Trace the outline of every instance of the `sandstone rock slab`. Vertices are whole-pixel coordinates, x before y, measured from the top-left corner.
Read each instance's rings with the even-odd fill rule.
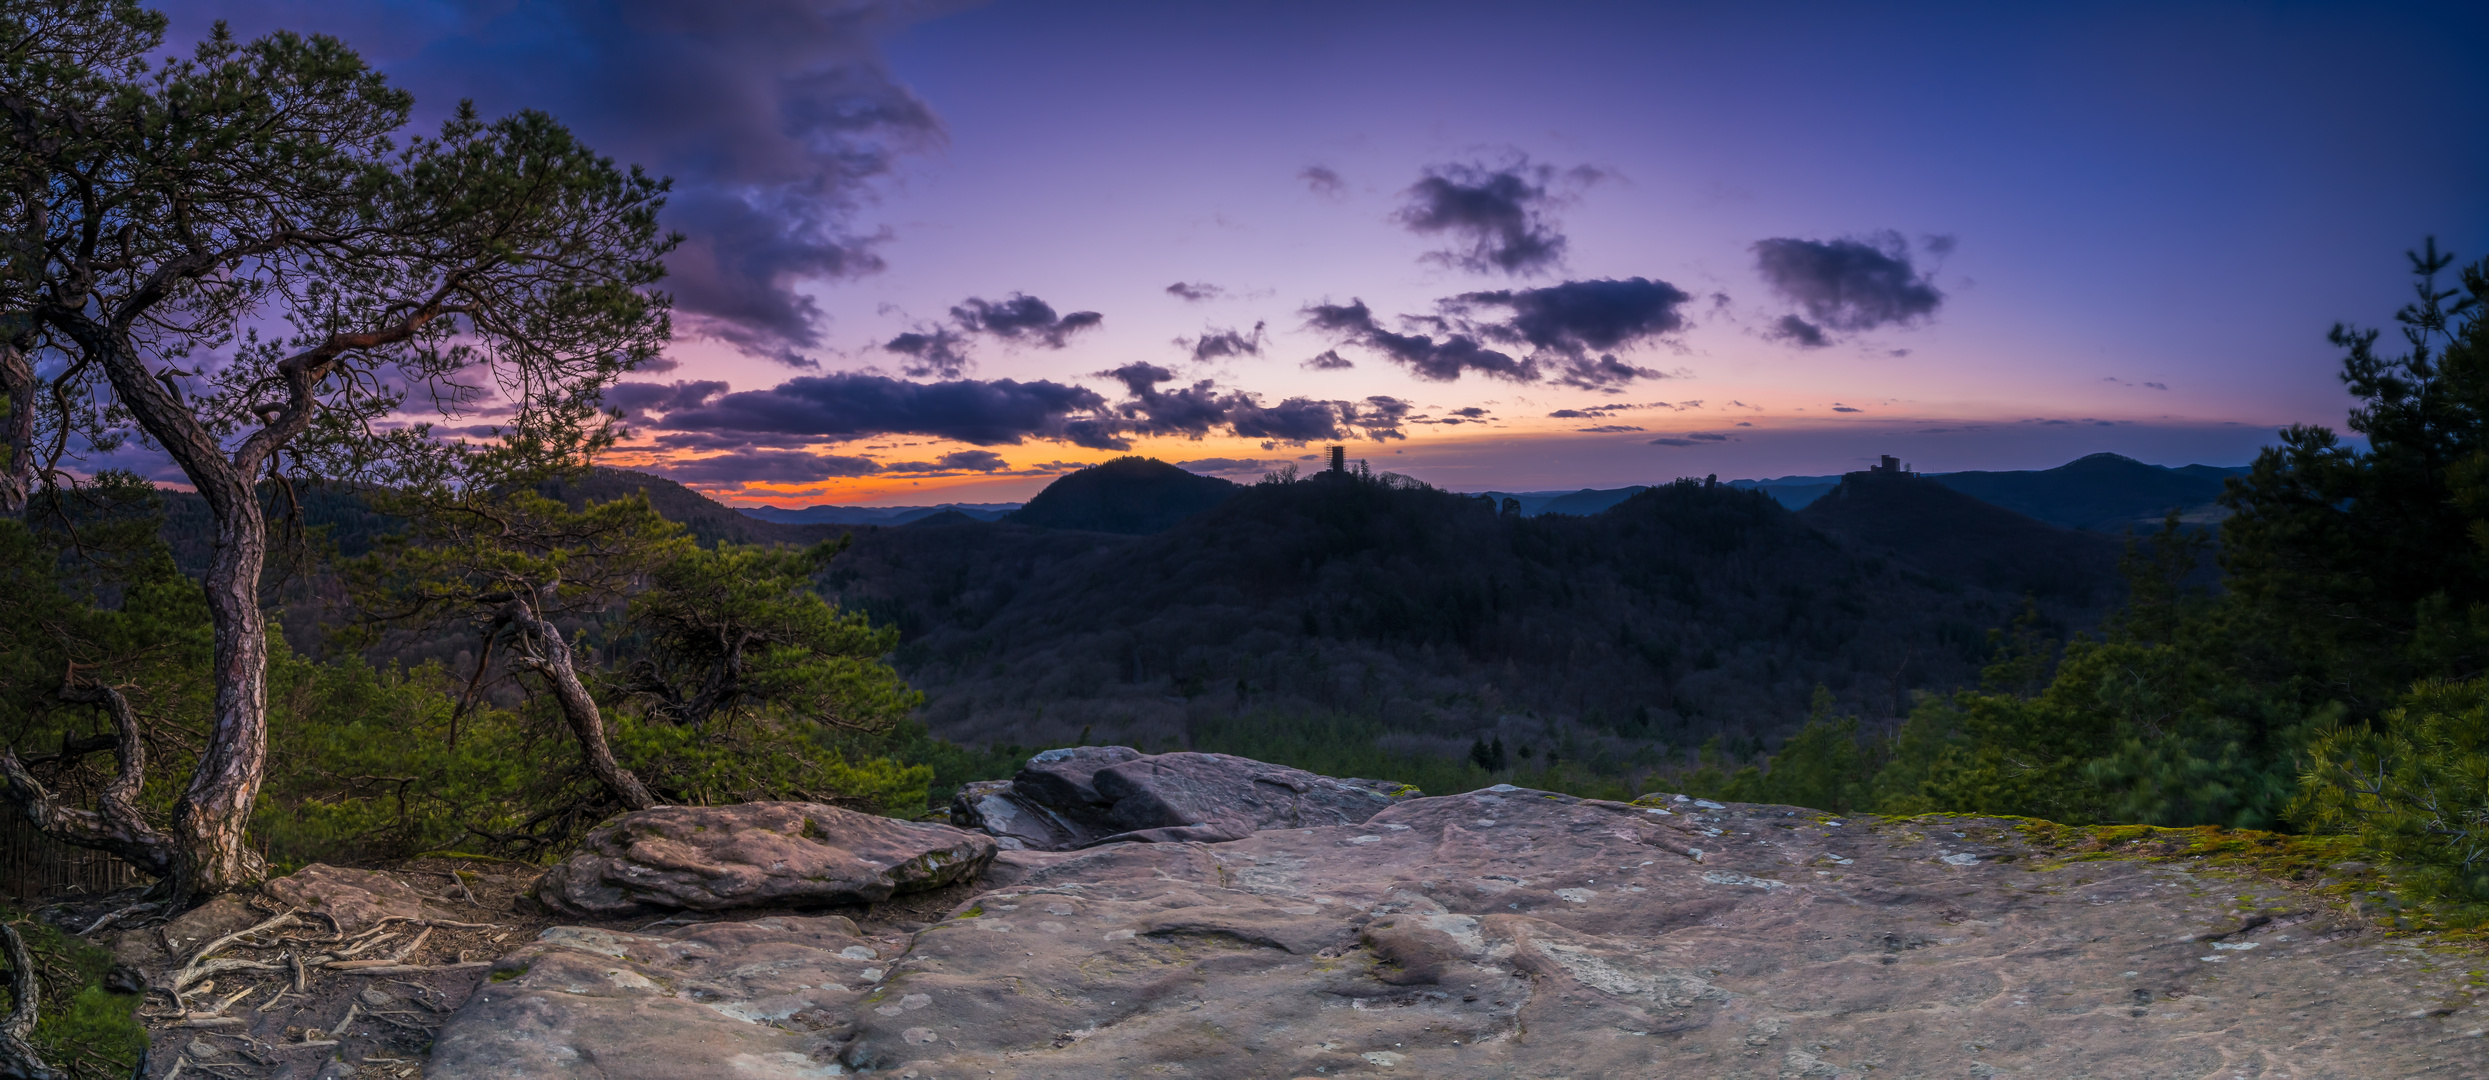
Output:
[[[578,1076],[623,1080],[710,1080],[717,1077],[800,1080],[843,1074],[834,1056],[851,1040],[857,1003],[884,973],[890,943],[867,940],[846,917],[771,917],[696,925],[662,934],[637,934],[558,926],[498,962],[487,984],[460,1009],[434,1046],[428,1075],[497,1080]]]
[[[907,822],[811,803],[766,802],[710,807],[665,807],[625,814],[592,830],[575,855],[543,875],[536,897],[560,913],[615,918],[651,911],[711,911],[764,906],[827,906],[880,902],[895,894],[935,888],[976,875],[998,850],[992,837],[936,823]]]
[[[263,885],[266,895],[279,904],[324,915],[336,921],[339,931],[351,934],[387,918],[420,918],[424,915],[423,897],[404,881],[384,873],[314,863],[291,875],[272,880]]]
[[[1011,781],[967,784],[953,801],[953,824],[991,833],[1009,848],[1060,851],[1119,841],[1160,842],[1224,842],[1265,830],[1359,823],[1412,792],[1403,785],[1384,781],[1338,779],[1225,754],[1182,752],[1147,756],[1127,747],[1078,747],[1036,754]]]
[[[888,957],[851,958],[797,926],[760,931],[730,959],[738,971],[783,948],[789,1024],[733,1048],[639,1040],[624,1054],[602,1049],[655,1007],[583,972],[632,972],[681,1010],[703,979],[644,944],[568,948],[578,968],[537,965],[508,987],[537,987],[575,1012],[525,1022],[472,1005],[451,1019],[444,1044],[515,1027],[552,1034],[611,1079],[736,1074],[721,1062],[783,1062],[786,1077],[860,1071],[905,1077],[1458,1077],[2014,1075],[2167,1076],[2474,1076],[2489,1057],[2481,1006],[2466,979],[2480,956],[2373,934],[2290,887],[2177,861],[2061,861],[2000,819],[1839,819],[1783,806],[1624,805],[1507,788],[1400,802],[1358,824],[1261,831],[1226,843],[1105,844],[1074,852],[1004,851],[979,880],[991,887]],[[434,1078],[553,1076],[442,1056]],[[697,971],[728,970],[722,952]]]

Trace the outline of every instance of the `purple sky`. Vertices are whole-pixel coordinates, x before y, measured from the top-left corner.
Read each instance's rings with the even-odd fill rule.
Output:
[[[2048,467],[2102,449],[2161,463],[2242,464],[2286,422],[2340,423],[2345,406],[2324,332],[2337,319],[2383,324],[2406,295],[2401,253],[2432,233],[2467,260],[2489,252],[2489,133],[2470,112],[2489,95],[2489,10],[2476,5],[2025,5],[1007,2],[984,5],[364,2],[169,4],[180,39],[222,15],[245,35],[280,26],[341,34],[417,93],[429,118],[470,95],[488,112],[547,108],[607,151],[678,178],[669,221],[692,238],[672,268],[684,316],[674,367],[619,395],[644,433],[642,462],[743,502],[904,502],[1021,499],[1066,467],[1134,451],[1246,477],[1344,438],[1375,465],[1459,489],[1531,489],[1842,471],[1889,452],[1929,470]]]

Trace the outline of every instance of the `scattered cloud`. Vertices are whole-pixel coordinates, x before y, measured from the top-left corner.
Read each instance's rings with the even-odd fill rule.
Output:
[[[1611,433],[1640,432],[1646,429],[1637,426],[1623,425],[1599,425],[1574,430],[1586,433]]]
[[[884,464],[882,471],[896,473],[929,473],[992,472],[1008,469],[1008,464],[999,454],[984,450],[966,450],[943,455],[931,462],[907,462]]]
[[[1637,277],[1572,281],[1537,289],[1484,291],[1463,294],[1446,303],[1446,309],[1463,317],[1459,325],[1488,340],[1532,346],[1532,359],[1550,362],[1558,382],[1582,388],[1604,388],[1643,378],[1666,378],[1668,373],[1624,363],[1606,350],[1628,347],[1679,332],[1689,325],[1683,309],[1692,296],[1666,282]],[[1482,306],[1508,308],[1512,314],[1504,320],[1473,320],[1466,317]]]
[[[1347,183],[1334,169],[1319,165],[1312,165],[1301,170],[1298,176],[1314,194],[1328,198],[1341,198],[1347,194]]]
[[[1310,328],[1336,334],[1356,344],[1370,348],[1409,368],[1417,377],[1438,381],[1453,381],[1467,370],[1516,382],[1538,381],[1540,374],[1537,367],[1511,355],[1487,348],[1472,336],[1448,333],[1441,342],[1429,335],[1396,333],[1383,327],[1363,300],[1353,299],[1349,305],[1316,304],[1303,309]]]
[[[973,336],[981,334],[1016,343],[1024,342],[1051,349],[1063,349],[1072,334],[1102,325],[1102,314],[1086,311],[1059,314],[1048,302],[1016,291],[1000,302],[971,297],[949,310],[947,322],[931,323],[895,337],[882,345],[885,350],[908,357],[901,370],[910,376],[955,379],[963,374],[971,362],[966,347]]]
[[[1168,294],[1189,302],[1200,302],[1215,299],[1224,295],[1225,290],[1216,285],[1208,283],[1189,283],[1180,281],[1167,286],[1164,291]]]
[[[694,486],[730,486],[748,483],[811,483],[834,478],[865,476],[880,471],[880,466],[869,458],[816,453],[799,450],[746,448],[700,458],[675,458],[639,466]]]
[[[1907,242],[1897,233],[1886,231],[1865,237],[1823,241],[1788,238],[1765,239],[1753,245],[1758,272],[1773,291],[1803,309],[1806,319],[1789,316],[1777,321],[1767,334],[1806,347],[1820,347],[1829,331],[1858,332],[1889,326],[1911,326],[1935,314],[1945,296],[1915,264]],[[1952,246],[1948,237],[1942,251],[1928,250],[1939,257]]]
[[[985,333],[1009,341],[1026,341],[1052,349],[1064,348],[1070,334],[1102,325],[1102,314],[1090,311],[1079,311],[1058,315],[1053,307],[1038,298],[1015,292],[1003,301],[991,302],[973,296],[949,311],[952,318],[964,331]]]
[[[1836,403],[1831,410],[1837,413],[1859,413],[1864,411],[1858,408],[1839,404]]]
[[[1468,371],[1517,383],[1552,381],[1577,388],[1609,390],[1636,380],[1667,378],[1678,374],[1632,364],[1605,350],[1629,347],[1678,332],[1689,324],[1681,308],[1691,297],[1667,282],[1638,278],[1571,281],[1543,288],[1470,292],[1440,302],[1441,315],[1401,316],[1410,333],[1388,329],[1361,298],[1346,304],[1314,304],[1303,309],[1308,327],[1383,354],[1426,380],[1453,381]],[[1488,342],[1529,348],[1524,357],[1489,346]],[[1509,313],[1491,318],[1480,317],[1487,308]]]
[[[1766,338],[1788,342],[1802,348],[1820,348],[1828,346],[1831,342],[1823,329],[1795,315],[1784,315],[1772,323],[1763,333]]]
[[[1107,401],[1093,390],[1047,381],[965,380],[919,383],[870,374],[843,373],[793,378],[770,389],[734,392],[695,406],[666,412],[661,423],[676,432],[755,444],[803,439],[834,440],[893,434],[925,435],[980,446],[1017,445],[1030,438],[1068,442],[1097,449],[1127,448],[1097,418]]]
[[[1449,236],[1455,246],[1427,254],[1427,260],[1479,273],[1499,272],[1520,277],[1561,266],[1568,241],[1547,212],[1606,175],[1588,165],[1565,170],[1530,162],[1525,155],[1515,155],[1501,164],[1453,163],[1429,167],[1422,178],[1403,193],[1406,202],[1392,217],[1414,233]]]
[[[1303,362],[1300,366],[1310,370],[1339,370],[1353,368],[1355,364],[1338,353],[1336,349],[1328,349],[1323,352]]]
[[[1248,356],[1261,356],[1267,343],[1266,324],[1258,321],[1248,334],[1233,329],[1219,330],[1206,328],[1202,336],[1196,339],[1176,339],[1177,346],[1190,350],[1194,362],[1206,362],[1218,359]]]
[[[1356,402],[1293,397],[1265,406],[1257,395],[1238,390],[1221,391],[1211,379],[1164,391],[1159,384],[1177,381],[1176,373],[1154,364],[1136,363],[1098,374],[1123,382],[1129,396],[1113,408],[1122,430],[1143,435],[1178,435],[1197,439],[1223,427],[1239,437],[1271,440],[1273,444],[1299,444],[1316,440],[1337,440],[1359,435],[1378,441],[1406,436],[1399,430],[1411,411],[1409,403],[1383,395]]]
[[[704,380],[700,381],[678,381],[666,384],[639,382],[615,383],[603,392],[604,405],[623,410],[627,423],[648,424],[653,414],[662,414],[679,409],[697,408],[729,390],[729,385],[724,381]]]

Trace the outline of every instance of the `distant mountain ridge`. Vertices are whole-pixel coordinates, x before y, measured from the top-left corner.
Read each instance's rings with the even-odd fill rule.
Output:
[[[2226,467],[2195,464],[2179,467],[2157,466],[2103,451],[2048,470],[1969,471],[1919,474],[1969,496],[2063,528],[2112,533],[2157,527],[2169,509],[2178,509],[2190,525],[2216,524],[2222,515],[2215,502],[2228,478],[2249,473],[2248,466]],[[1841,484],[1843,475],[1791,476],[1727,481],[1730,486],[1764,491],[1789,509],[1800,511]]]
[[[2154,528],[2173,508],[2200,525],[2219,521],[2220,514],[2214,504],[2229,477],[2245,475],[2250,469],[2193,465],[2177,468],[2151,465],[2112,453],[2096,453],[2050,470],[1998,472],[1972,471],[1930,475],[1935,482],[1993,504],[2063,527],[2113,533]]]

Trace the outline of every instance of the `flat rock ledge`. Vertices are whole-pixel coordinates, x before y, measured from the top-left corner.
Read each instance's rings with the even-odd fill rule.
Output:
[[[579,917],[614,918],[660,911],[712,911],[771,906],[819,907],[879,903],[895,894],[936,888],[976,876],[998,850],[994,838],[936,823],[908,822],[813,803],[765,802],[707,807],[665,807],[624,814],[592,830],[577,853],[543,876],[536,897],[557,912]]]
[[[969,783],[953,798],[952,823],[996,836],[1004,848],[1061,852],[1114,842],[1223,842],[1265,830],[1361,823],[1416,790],[1397,782],[1334,778],[1227,754],[1184,752],[1147,755],[1126,746],[1060,748],[1036,754],[1012,780]]]
[[[1493,1077],[2484,1076],[2489,1063],[2471,972],[2479,952],[2381,937],[2275,882],[2164,861],[2055,861],[2003,819],[1835,819],[1795,808],[1663,800],[1630,805],[1500,787],[1463,795],[1402,800],[1358,823],[1264,830],[1230,842],[1107,843],[1072,852],[1004,851],[981,874],[982,893],[907,940],[866,941],[844,918],[775,917],[638,934],[558,926],[508,957],[441,1032],[428,1073],[434,1080],[812,1078],[863,1073],[904,1077]]]

